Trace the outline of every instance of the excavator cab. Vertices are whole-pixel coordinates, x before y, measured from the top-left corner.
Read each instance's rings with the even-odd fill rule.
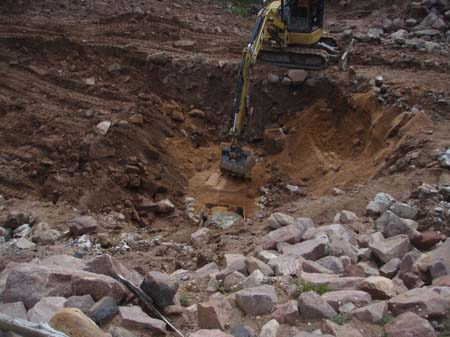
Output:
[[[291,0],[289,1],[284,1],[280,7],[282,14],[281,16],[286,25],[289,32],[300,33],[310,33],[323,27],[323,12],[324,14],[323,0]]]

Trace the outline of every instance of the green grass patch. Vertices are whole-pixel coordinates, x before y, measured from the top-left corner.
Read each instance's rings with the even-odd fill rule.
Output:
[[[182,293],[179,298],[180,303],[183,307],[187,307],[191,305],[192,301],[192,299],[190,295],[186,293]]]
[[[307,292],[312,291],[320,295],[322,295],[328,292],[332,291],[332,290],[329,286],[325,285],[316,285],[312,283],[306,281],[304,280],[298,279],[294,281],[295,289],[293,293],[292,292],[292,297],[296,299],[297,298],[303,293]]]
[[[385,325],[392,321],[394,318],[394,316],[390,314],[387,314],[387,315],[383,317],[380,323],[381,324],[384,326]]]
[[[450,318],[447,318],[449,319],[444,320],[438,328],[437,327],[438,333],[439,331],[438,337],[450,337]]]
[[[340,314],[335,316],[329,319],[333,322],[339,325],[343,325],[351,321],[352,320],[352,316],[350,313],[346,313],[344,314]]]

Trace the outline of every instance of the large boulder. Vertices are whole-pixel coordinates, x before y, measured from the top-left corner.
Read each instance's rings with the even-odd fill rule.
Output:
[[[342,290],[340,291],[336,291],[328,292],[322,295],[322,299],[323,299],[329,304],[337,311],[339,307],[348,303],[353,303],[356,307],[360,307],[368,304],[373,300],[370,294],[366,292],[358,290]]]
[[[298,306],[301,317],[314,319],[329,318],[333,317],[337,315],[337,313],[330,304],[329,304],[320,296],[316,293],[312,291],[308,292],[302,293],[298,299]]]
[[[434,329],[429,322],[429,321],[419,316],[412,312],[405,312],[387,324],[385,328],[386,337],[438,337]]]
[[[179,285],[175,278],[168,275],[160,272],[152,271],[147,274],[139,287],[152,298],[154,302],[157,307],[162,308],[174,304],[174,299]]]
[[[13,267],[9,272],[3,294],[3,302],[10,302],[22,301],[28,309],[33,307],[37,302],[46,297],[53,296],[68,297],[72,296],[91,295],[96,301],[106,296],[110,296],[119,301],[127,294],[126,289],[118,282],[112,278],[104,275],[64,268],[56,266],[52,267],[41,265],[37,265],[30,263],[24,263]]]
[[[429,318],[438,318],[445,317],[450,311],[450,287],[431,287],[429,288],[419,288],[413,289],[392,298],[388,302],[390,311],[396,316],[409,311],[413,312],[422,317]]]
[[[264,285],[257,287],[244,289],[236,293],[236,303],[246,314],[251,315],[260,315],[272,312],[274,306],[278,299],[273,286]]]

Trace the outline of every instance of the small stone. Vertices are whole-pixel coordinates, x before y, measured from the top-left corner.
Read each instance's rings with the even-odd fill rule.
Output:
[[[304,70],[300,69],[290,69],[287,74],[288,78],[292,81],[293,84],[303,84],[306,79],[308,75],[308,72]]]
[[[417,217],[418,211],[418,209],[405,203],[403,203],[396,201],[390,208],[391,211],[401,218],[409,219],[413,220]]]
[[[265,263],[260,260],[253,257],[247,257],[245,262],[246,264],[247,269],[249,273],[250,274],[257,270],[261,271],[263,275],[267,276],[271,276],[275,275],[271,267]]]
[[[135,125],[143,125],[144,123],[144,118],[142,114],[133,114],[129,119],[130,122]]]
[[[254,335],[253,329],[247,326],[238,326],[231,329],[230,332],[233,337],[253,337]]]
[[[405,255],[410,249],[410,242],[407,235],[398,235],[384,240],[382,239],[378,241],[370,241],[369,246],[373,252],[379,260],[385,263],[394,258],[399,258]]]
[[[271,249],[276,247],[278,243],[283,242],[294,243],[298,243],[307,229],[306,227],[300,227],[296,225],[289,225],[277,229],[272,231],[265,235],[262,239],[262,245],[263,249]]]
[[[335,337],[364,337],[359,330],[356,329],[348,325],[338,325],[328,320],[327,319],[326,324],[328,328],[332,333]]]
[[[234,272],[229,274],[225,277],[225,278],[223,282],[224,290],[228,292],[235,292],[243,288],[243,284],[246,279],[245,275],[237,271]]]
[[[344,210],[339,212],[338,212],[334,218],[333,222],[335,223],[344,224],[349,224],[353,222],[358,221],[358,218],[356,214],[352,212]]]
[[[224,255],[225,261],[225,265],[226,265],[225,269],[219,272],[216,277],[219,280],[223,280],[227,275],[237,271],[243,274],[247,274],[246,261],[245,263],[246,259],[242,254],[226,254]]]
[[[135,334],[128,330],[122,327],[118,326],[114,326],[109,329],[109,333],[111,334],[111,337],[137,337]]]
[[[315,261],[325,256],[328,252],[329,244],[327,239],[317,238],[319,239],[314,239],[305,241],[283,249],[282,253],[298,257],[302,257],[306,259]]]
[[[112,122],[110,121],[103,121],[99,123],[98,123],[96,127],[96,130],[99,134],[104,136],[105,135],[109,132],[110,126],[111,128]]]
[[[268,82],[272,84],[276,84],[276,83],[280,82],[280,77],[277,75],[272,73],[268,73],[267,78]]]
[[[186,39],[182,39],[184,40],[179,40],[174,42],[173,45],[174,47],[178,47],[185,48],[194,46],[196,43],[197,42],[192,40]]]
[[[435,232],[429,231],[428,232],[424,232],[420,233],[420,235],[412,239],[412,243],[417,249],[424,250],[428,250],[432,248],[438,244],[440,242],[441,242],[442,238],[441,234]]]
[[[242,284],[242,288],[253,288],[261,285],[265,282],[266,278],[263,273],[259,270],[256,270],[250,274],[243,282]]]

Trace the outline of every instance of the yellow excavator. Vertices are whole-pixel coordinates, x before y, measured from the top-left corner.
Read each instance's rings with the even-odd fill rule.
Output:
[[[329,61],[338,61],[339,54],[335,40],[323,35],[324,0],[278,0],[270,3],[260,10],[247,45],[244,49],[240,65],[236,96],[234,100],[233,113],[233,125],[230,132],[232,140],[230,145],[222,148],[220,167],[221,171],[242,178],[249,178],[255,162],[250,152],[242,149],[242,135],[247,114],[249,110],[249,93],[250,67],[258,62],[268,63],[278,66],[309,70],[319,70],[327,67]]]

